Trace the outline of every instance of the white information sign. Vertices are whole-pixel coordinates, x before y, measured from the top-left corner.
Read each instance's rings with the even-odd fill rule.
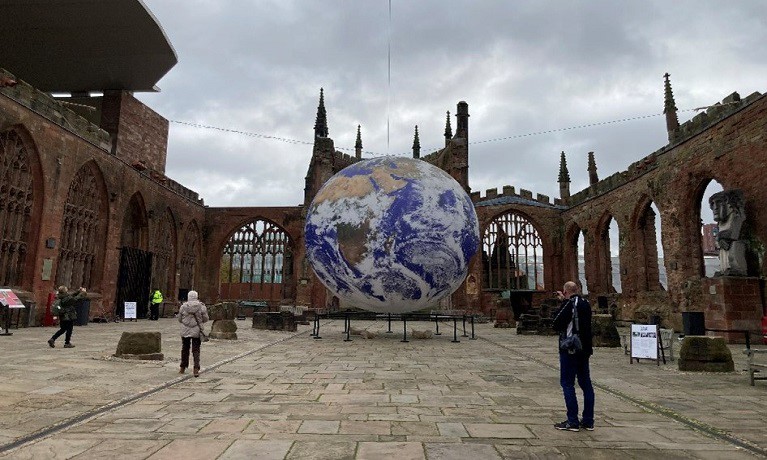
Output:
[[[645,325],[633,324],[631,327],[631,358],[637,358],[658,360],[658,341],[659,337],[657,325]]]
[[[137,303],[135,302],[126,302],[128,301],[124,302],[124,319],[136,319],[137,317]]]

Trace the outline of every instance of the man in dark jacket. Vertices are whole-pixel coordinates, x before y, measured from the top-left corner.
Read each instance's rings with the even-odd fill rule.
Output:
[[[87,297],[85,288],[80,288],[76,293],[70,294],[66,286],[59,286],[58,291],[57,298],[60,308],[59,318],[60,322],[60,328],[48,341],[49,347],[54,348],[56,339],[63,334],[66,334],[64,348],[75,348],[71,342],[71,338],[74,322],[77,318],[77,312],[76,308],[79,303]]]
[[[582,344],[582,350],[574,353],[560,350],[560,383],[562,387],[567,410],[567,420],[554,425],[558,430],[578,431],[581,427],[592,432],[594,428],[594,392],[590,376],[589,359],[593,352],[592,330],[591,323],[592,315],[590,303],[578,294],[578,287],[576,283],[569,281],[564,285],[563,291],[557,291],[557,296],[562,303],[554,318],[553,328],[560,333],[560,341],[569,336],[576,330]],[[584,406],[581,420],[578,419],[578,404],[575,388],[575,378],[583,392]],[[573,321],[575,309],[577,312],[577,325]]]

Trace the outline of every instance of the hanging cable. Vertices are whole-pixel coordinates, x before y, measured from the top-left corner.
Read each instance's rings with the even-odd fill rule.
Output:
[[[504,141],[555,133],[560,132],[614,124],[656,117],[665,115],[662,113],[657,113],[604,121],[553,129],[513,135],[469,142],[469,145],[473,145]],[[207,129],[238,134],[250,137],[274,140],[292,144],[309,145],[313,145],[313,142],[299,140],[272,135],[268,135],[233,129],[175,120],[169,120],[169,122],[197,128]],[[387,118],[387,153],[368,151],[363,151],[363,153],[369,156],[382,156],[389,155],[389,146],[388,115]],[[697,111],[718,106],[707,106],[690,109],[677,110],[679,112],[686,112]],[[336,147],[337,150],[353,152],[356,149],[347,147]],[[431,148],[424,148],[425,151],[437,151],[444,147],[433,147]],[[399,156],[411,155],[412,152],[404,152],[394,155]]]
[[[387,152],[387,156],[390,151],[390,116],[391,94],[391,52],[392,30],[392,13],[391,0],[388,0],[388,43],[387,66]]]

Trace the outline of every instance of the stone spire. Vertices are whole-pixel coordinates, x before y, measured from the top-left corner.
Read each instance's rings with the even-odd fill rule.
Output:
[[[446,120],[446,125],[444,134],[445,138],[445,143],[446,147],[453,135],[450,120],[450,113],[451,112],[447,111]]]
[[[679,123],[677,114],[677,110],[669,78],[670,74],[665,72],[664,77],[664,113],[666,117],[666,121],[668,137],[669,142],[672,142],[679,127]]]
[[[328,137],[327,115],[324,103],[324,91],[321,87],[319,102],[314,130],[315,130],[315,138],[323,138]]]
[[[558,180],[560,189],[560,198],[564,200],[570,197],[570,178],[566,162],[565,152],[561,151],[560,164]]]
[[[417,159],[420,158],[420,149],[421,149],[418,130],[418,126],[416,124],[415,127],[415,131],[413,144],[412,148],[413,152],[413,158]]]
[[[460,101],[457,105],[457,110],[456,115],[457,119],[456,132],[456,137],[466,139],[468,143],[468,120],[469,116],[468,109],[468,104],[464,101]]]
[[[361,127],[362,126],[358,125],[357,134],[355,145],[355,156],[357,160],[361,159],[362,152],[363,146],[362,147],[361,132]]]
[[[599,179],[598,179],[596,163],[595,162],[594,151],[588,153],[588,168],[587,168],[589,175],[589,184],[594,185],[598,183]]]

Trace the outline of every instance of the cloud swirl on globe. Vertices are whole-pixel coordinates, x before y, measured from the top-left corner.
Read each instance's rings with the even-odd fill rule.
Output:
[[[479,242],[478,222],[474,207],[468,195],[452,177],[442,170],[422,160],[402,157],[383,157],[358,162],[337,173],[320,190],[308,208],[305,229],[307,257],[320,280],[327,288],[344,301],[344,305],[381,313],[405,313],[436,306],[441,299],[453,293],[467,276],[469,261],[477,250]]]

